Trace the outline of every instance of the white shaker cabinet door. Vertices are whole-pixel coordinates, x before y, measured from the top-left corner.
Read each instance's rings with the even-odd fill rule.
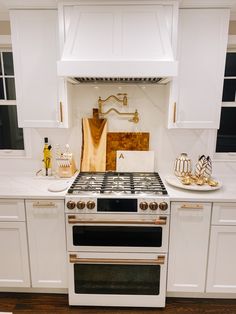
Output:
[[[30,287],[29,263],[28,256],[27,239],[25,222],[0,222],[0,259],[0,287]]]
[[[207,279],[206,292],[215,292],[236,293],[236,273],[235,269],[236,261],[236,252],[235,248],[236,238],[236,226],[212,226],[210,241],[209,259],[208,266],[208,274]]]
[[[206,272],[209,234],[211,211],[211,203],[199,203],[171,202],[171,209],[170,240],[169,247],[168,278],[167,291],[172,292],[172,291],[187,292],[204,292]]]
[[[168,123],[168,128],[218,128],[220,120],[220,113],[222,97],[225,61],[228,37],[229,9],[180,9],[179,19],[178,42],[178,54],[177,58],[179,62],[178,77],[173,79],[170,90],[170,101]]]
[[[57,76],[57,70],[56,63],[59,57],[58,28],[58,23],[57,10],[10,10],[11,33],[14,64],[16,89],[17,107],[18,121],[19,127],[68,127],[66,103],[65,96],[62,100],[63,91],[59,91],[63,86]]]
[[[26,210],[28,231],[28,235],[30,258],[32,287],[51,288],[67,288],[67,271],[66,246],[65,229],[64,206],[64,200],[26,200]]]

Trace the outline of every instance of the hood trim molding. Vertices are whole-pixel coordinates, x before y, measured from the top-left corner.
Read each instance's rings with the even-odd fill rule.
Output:
[[[58,61],[57,66],[58,74],[62,76],[83,77],[135,77],[139,78],[152,77],[157,77],[157,72],[159,77],[172,77],[177,75],[178,63],[177,61],[73,61],[69,60],[67,61]]]

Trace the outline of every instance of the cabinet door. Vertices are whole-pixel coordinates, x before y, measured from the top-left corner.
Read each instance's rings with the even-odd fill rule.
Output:
[[[179,17],[178,48],[179,69],[177,78],[173,80],[171,89],[168,128],[218,128],[220,120],[220,113],[222,97],[225,59],[228,35],[229,9],[181,9]]]
[[[236,260],[236,253],[235,249],[236,237],[236,226],[212,226],[210,242],[208,269],[206,292],[219,292],[236,293],[236,274],[235,270]]]
[[[66,288],[67,284],[66,245],[65,234],[64,201],[60,200],[42,200],[38,201],[30,200],[26,200],[26,210],[28,231],[28,235],[30,258],[32,287],[53,288]]]
[[[23,222],[0,222],[0,250],[1,254],[0,263],[0,287],[30,287],[29,262],[28,258],[27,239],[25,223]]]
[[[25,211],[24,200],[14,199],[0,199],[0,221],[10,222],[11,221],[25,221]]]
[[[185,203],[175,202],[171,204],[171,215],[170,236],[169,251],[168,274],[168,285],[167,290],[170,291],[193,292],[204,292],[206,271],[209,234],[211,209],[211,203]]]
[[[65,108],[65,101],[59,98],[62,93],[59,93],[59,83],[57,75],[57,71],[56,62],[58,59],[59,46],[58,41],[58,31],[57,10],[11,10],[10,15],[12,36],[12,42],[14,61],[16,90],[18,121],[19,127],[50,127],[67,126],[66,115],[63,115]]]

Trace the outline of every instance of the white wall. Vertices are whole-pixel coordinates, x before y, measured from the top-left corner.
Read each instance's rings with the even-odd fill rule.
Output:
[[[31,129],[31,140],[32,154],[31,158],[25,159],[6,159],[0,163],[0,172],[11,171],[17,172],[26,171],[33,173],[40,169],[41,165],[43,145],[43,138],[47,136],[54,149],[58,142],[63,150],[65,144],[69,143],[74,154],[78,168],[80,164],[80,152],[82,139],[81,126],[81,121],[82,117],[92,117],[92,108],[97,108],[97,101],[99,96],[105,98],[112,94],[123,92],[128,93],[128,111],[138,110],[140,117],[140,122],[136,124],[129,122],[127,118],[120,117],[113,113],[108,116],[108,131],[146,132],[150,132],[150,150],[155,150],[155,168],[162,173],[172,173],[175,158],[182,152],[186,152],[192,160],[194,165],[197,160],[198,156],[202,154],[210,154],[209,142],[211,130],[192,130],[176,129],[170,130],[166,129],[167,121],[168,97],[168,86],[154,85],[141,86],[133,85],[77,85],[72,88],[73,94],[73,103],[71,107],[73,119],[73,126],[69,129]],[[213,163],[213,174],[217,175],[223,173],[231,174],[236,173],[236,163],[221,163]],[[122,110],[122,106],[116,103],[117,109]],[[109,105],[105,105],[105,110],[109,108]]]

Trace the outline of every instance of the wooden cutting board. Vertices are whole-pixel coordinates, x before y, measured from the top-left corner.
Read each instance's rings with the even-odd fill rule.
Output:
[[[104,172],[106,169],[106,155],[107,133],[107,119],[89,118],[82,118],[82,126],[83,140],[82,144],[81,167],[80,171],[100,171]]]
[[[116,152],[119,150],[123,150],[144,151],[148,151],[149,149],[149,133],[147,132],[108,132],[107,135],[106,159],[106,170],[115,171],[116,171]]]

